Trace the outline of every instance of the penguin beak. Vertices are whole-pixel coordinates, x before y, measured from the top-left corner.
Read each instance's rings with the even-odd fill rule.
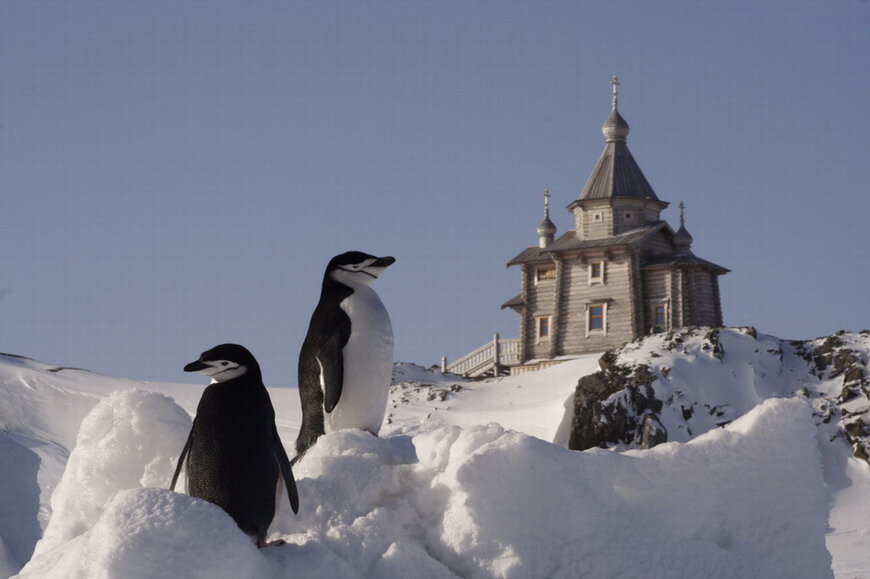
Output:
[[[186,365],[183,370],[186,372],[196,372],[201,371],[209,367],[209,366],[205,364],[198,360]]]
[[[385,268],[396,262],[395,258],[391,256],[386,256],[384,257],[380,257],[376,259],[370,264],[361,270],[360,271],[375,279],[377,279]]]

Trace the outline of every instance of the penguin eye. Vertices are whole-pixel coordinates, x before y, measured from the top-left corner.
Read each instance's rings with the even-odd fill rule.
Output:
[[[229,365],[229,362],[227,361],[223,361],[222,363],[221,361],[221,366],[225,366]]]

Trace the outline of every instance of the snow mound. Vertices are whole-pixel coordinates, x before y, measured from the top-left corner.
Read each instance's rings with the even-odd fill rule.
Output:
[[[97,523],[108,503],[122,490],[146,487],[161,487],[168,488],[176,461],[191,427],[190,416],[170,398],[158,393],[140,390],[126,390],[112,393],[102,399],[82,421],[75,447],[70,456],[63,475],[51,498],[52,514],[41,541],[36,545],[35,557],[86,532]]]
[[[422,457],[431,457],[429,465],[439,470],[430,483],[430,490],[441,489],[448,500],[430,513],[444,512],[428,535],[431,550],[462,577],[518,577],[633,576],[653,568],[662,577],[730,576],[830,577],[830,557],[825,548],[827,504],[809,407],[796,401],[770,401],[725,430],[713,432],[688,444],[667,444],[650,451],[618,454],[602,451],[575,453],[495,425],[459,432],[449,450],[444,448],[444,436],[436,434],[417,446]]]
[[[277,577],[286,574],[302,577],[519,577],[629,576],[654,569],[660,577],[831,577],[831,559],[825,547],[827,504],[809,407],[797,400],[769,400],[730,426],[685,444],[668,443],[651,450],[618,454],[606,451],[574,452],[493,424],[465,429],[448,425],[411,437],[377,438],[355,429],[325,435],[296,466],[303,511],[297,516],[282,510],[274,521],[272,538],[283,537],[289,544],[258,551],[226,515],[211,505],[164,490],[138,489],[117,493],[89,530],[28,565],[22,577],[143,576]]]
[[[99,402],[82,423],[76,446],[52,498],[53,514],[35,555],[22,571],[20,577],[379,577],[485,578],[653,576],[658,577],[832,577],[831,558],[825,547],[828,500],[810,405],[798,399],[768,399],[726,427],[712,430],[687,443],[666,443],[645,451],[572,451],[498,425],[423,425],[414,433],[379,438],[355,429],[325,434],[294,467],[302,507],[297,517],[282,500],[269,539],[283,538],[288,544],[258,550],[219,507],[165,489],[190,427],[189,415],[165,395],[135,390],[111,393]],[[4,536],[0,552],[9,561],[14,544]]]
[[[218,507],[204,501],[162,489],[148,488],[121,491],[114,496],[91,529],[69,542],[65,546],[31,562],[19,577],[62,578],[135,577],[226,577],[247,578],[266,577],[270,575],[268,565],[251,541],[239,531],[234,521]]]

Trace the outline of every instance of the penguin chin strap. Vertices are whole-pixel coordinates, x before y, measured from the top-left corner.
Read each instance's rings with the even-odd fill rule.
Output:
[[[216,368],[220,371],[214,373],[202,372],[211,377],[211,384],[213,384],[228,381],[241,376],[245,374],[248,370],[247,366],[240,365],[224,369]]]

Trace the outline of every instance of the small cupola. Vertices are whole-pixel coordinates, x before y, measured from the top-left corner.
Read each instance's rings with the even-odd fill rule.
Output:
[[[681,201],[678,206],[680,210],[680,227],[673,237],[673,242],[676,248],[676,255],[692,255],[691,246],[693,238],[686,228],[684,212],[685,206]]]
[[[540,248],[545,248],[555,240],[556,227],[550,219],[549,216],[549,201],[550,195],[548,190],[545,190],[544,195],[544,217],[538,226],[536,230],[539,240],[538,244]]]

